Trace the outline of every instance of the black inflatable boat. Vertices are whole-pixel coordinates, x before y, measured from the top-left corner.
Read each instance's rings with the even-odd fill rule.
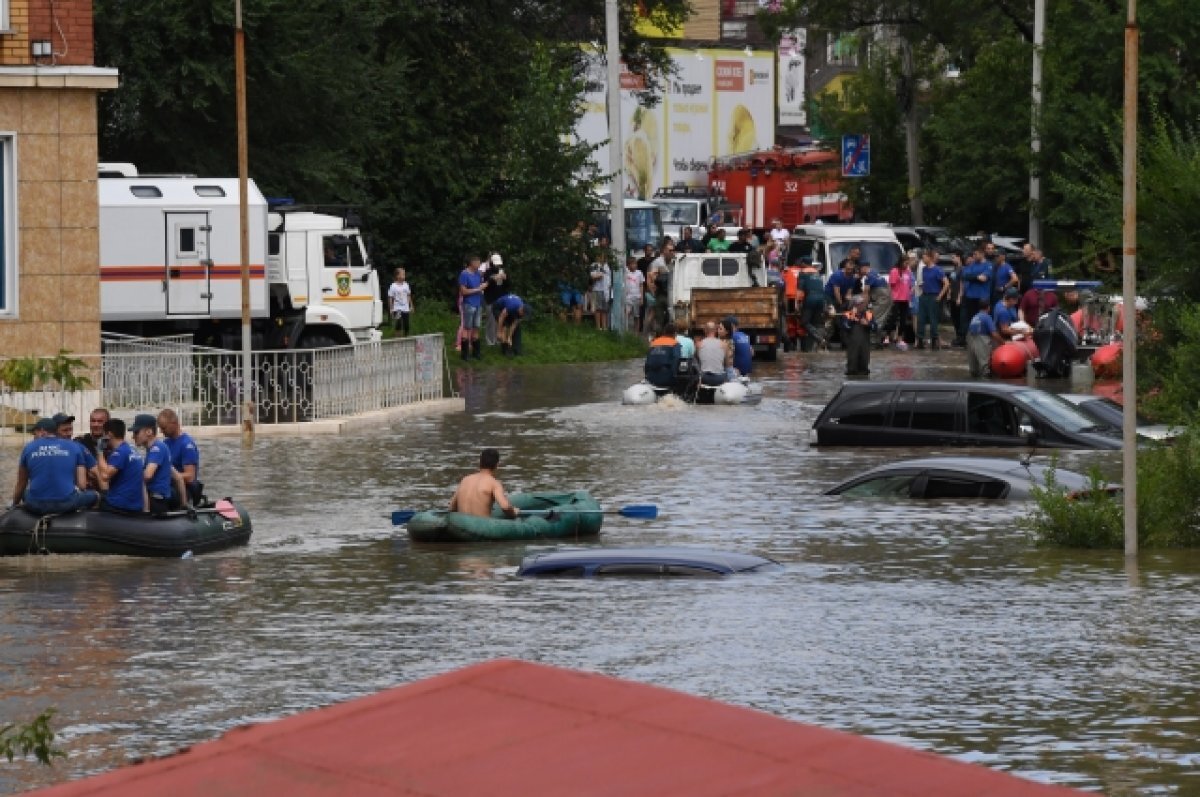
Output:
[[[63,554],[108,554],[155,557],[178,557],[186,553],[200,554],[246,544],[252,533],[250,518],[247,513],[227,498],[211,506],[154,516],[147,514],[91,510],[40,517],[18,507],[0,514],[0,556],[46,553]]]

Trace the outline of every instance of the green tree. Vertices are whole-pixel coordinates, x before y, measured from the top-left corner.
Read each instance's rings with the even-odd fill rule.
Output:
[[[554,153],[549,145],[572,132],[578,99],[565,89],[584,74],[582,43],[603,41],[603,0],[568,0],[562,3],[495,3],[490,0],[253,0],[245,5],[249,133],[251,174],[265,194],[313,202],[360,203],[380,266],[406,265],[417,290],[427,296],[449,295],[463,255],[503,246],[522,292],[548,294],[559,275],[547,264],[586,204],[593,172],[581,168],[577,149]],[[233,81],[232,3],[95,0],[97,62],[121,70],[122,87],[101,97],[101,151],[108,160],[131,160],[147,171],[235,174],[236,165]],[[662,85],[668,60],[661,43],[640,37],[634,27],[637,8],[644,7],[661,27],[680,24],[688,12],[687,0],[622,0],[622,48],[630,68],[646,73],[651,88]],[[518,210],[520,202],[540,203],[536,210]]]

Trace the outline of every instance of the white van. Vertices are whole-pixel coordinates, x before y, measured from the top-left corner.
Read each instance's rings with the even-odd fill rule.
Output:
[[[884,224],[819,224],[815,225],[798,225],[793,230],[788,249],[787,260],[789,265],[810,260],[826,280],[856,245],[860,250],[860,262],[869,262],[879,274],[887,274],[902,258],[904,252],[891,226]]]

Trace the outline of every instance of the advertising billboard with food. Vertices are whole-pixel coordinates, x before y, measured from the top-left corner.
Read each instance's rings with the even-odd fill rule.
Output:
[[[622,165],[626,196],[649,198],[658,187],[677,184],[705,186],[707,166],[713,157],[773,147],[776,99],[774,53],[766,51],[718,50],[687,50],[668,48],[677,72],[665,81],[664,95],[653,108],[638,104],[636,92],[645,85],[640,77],[622,68]],[[582,101],[584,112],[576,131],[581,140],[600,146],[593,155],[602,172],[609,170],[606,80],[603,52],[594,52]]]

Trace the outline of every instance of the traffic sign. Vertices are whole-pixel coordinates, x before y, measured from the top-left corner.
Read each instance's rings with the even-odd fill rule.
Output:
[[[847,134],[842,136],[842,177],[864,177],[870,175],[870,147],[868,134]]]

